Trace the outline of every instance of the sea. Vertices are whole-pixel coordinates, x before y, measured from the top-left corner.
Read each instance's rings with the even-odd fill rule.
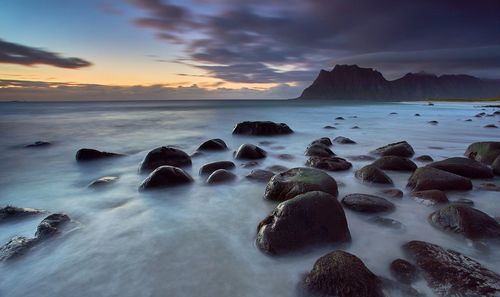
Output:
[[[276,100],[201,100],[193,101],[79,102],[0,102],[0,206],[13,205],[66,213],[73,219],[73,227],[55,238],[42,243],[18,259],[0,264],[0,297],[53,296],[104,296],[241,297],[296,296],[301,280],[319,257],[338,248],[358,256],[374,274],[390,278],[389,263],[396,258],[406,258],[400,246],[411,240],[423,240],[455,250],[474,259],[495,272],[500,273],[500,248],[479,249],[462,237],[442,232],[429,225],[428,217],[436,208],[411,200],[406,184],[410,173],[387,172],[397,187],[405,192],[403,199],[393,200],[396,210],[383,216],[402,222],[402,229],[385,228],[371,223],[368,215],[345,210],[353,242],[347,245],[325,245],[282,256],[270,256],[261,252],[255,244],[257,226],[277,205],[262,198],[266,185],[244,177],[253,169],[279,165],[288,168],[305,166],[304,150],[310,142],[321,137],[346,136],[358,143],[353,145],[334,144],[332,150],[342,158],[365,154],[385,144],[405,140],[413,146],[417,156],[427,154],[436,160],[463,155],[468,145],[477,141],[500,141],[500,129],[482,128],[487,124],[500,125],[498,116],[474,117],[479,112],[490,114],[497,109],[478,103],[436,103],[432,106],[424,102],[391,103],[294,101]],[[184,169],[195,179],[190,185],[149,192],[139,192],[138,187],[147,175],[138,173],[139,165],[149,151],[160,146],[173,145],[192,155],[203,141],[219,137],[227,143],[229,151],[205,153],[192,157],[192,166]],[[488,180],[473,180],[474,191],[447,193],[450,200],[465,198],[473,201],[476,208],[494,217],[500,216],[500,193],[477,189],[482,182],[500,183],[500,177]],[[287,123],[295,133],[289,135],[268,137],[231,135],[236,123],[248,120],[267,120]],[[231,183],[209,187],[198,172],[203,163],[228,159],[235,162],[237,179]],[[339,199],[350,193],[378,194],[384,187],[359,183],[353,172],[372,161],[352,161],[353,169],[346,171],[329,173],[339,183]],[[45,214],[20,220],[0,223],[0,245],[15,236],[32,237]],[[268,152],[268,156],[253,168],[246,168],[243,161],[233,159],[233,151],[244,142],[258,145]],[[75,154],[82,147],[126,154],[126,157],[86,163],[76,163]],[[88,188],[89,183],[103,176],[118,176],[118,181],[101,190]],[[412,286],[428,296],[435,296],[424,280],[420,279]],[[53,145],[37,148],[23,147],[36,141],[49,141]],[[280,153],[294,156],[289,161],[279,158]],[[329,124],[337,129],[324,129]],[[427,122],[436,120],[436,126]]]

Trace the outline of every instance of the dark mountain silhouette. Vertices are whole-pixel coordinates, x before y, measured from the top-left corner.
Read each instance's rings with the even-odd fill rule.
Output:
[[[390,81],[386,80],[381,73],[371,68],[363,68],[356,65],[336,65],[332,71],[321,70],[318,76],[312,84],[304,90],[299,99],[366,100],[423,100],[433,98],[469,99],[491,97],[500,97],[500,81],[480,79],[469,75],[444,75],[438,76],[424,72],[416,73],[409,73],[398,79]]]

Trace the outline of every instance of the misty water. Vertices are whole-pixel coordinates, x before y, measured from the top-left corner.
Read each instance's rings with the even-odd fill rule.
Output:
[[[4,103],[0,105],[0,205],[38,208],[67,214],[78,224],[58,237],[38,245],[22,258],[0,264],[0,296],[241,296],[295,296],[298,283],[319,257],[334,249],[343,249],[358,256],[374,273],[390,278],[389,263],[397,257],[404,257],[400,246],[410,240],[425,240],[458,251],[475,259],[491,270],[500,273],[500,249],[480,250],[464,239],[435,229],[427,222],[427,217],[436,208],[418,203],[410,198],[405,187],[409,174],[387,171],[397,187],[406,193],[402,200],[393,200],[397,210],[384,216],[403,222],[403,230],[380,227],[367,221],[370,216],[345,210],[353,241],[348,246],[327,245],[284,256],[272,257],[262,253],[254,244],[257,225],[277,204],[262,199],[266,184],[248,180],[244,176],[252,169],[241,167],[242,161],[235,160],[238,179],[232,184],[207,186],[197,172],[204,163],[221,160],[233,160],[232,151],[243,143],[272,142],[261,145],[269,154],[256,168],[281,165],[289,168],[303,166],[305,161],[304,150],[311,141],[320,137],[346,136],[358,142],[354,145],[333,144],[332,150],[340,157],[367,154],[373,149],[391,142],[407,140],[419,155],[428,154],[436,160],[462,155],[469,144],[476,141],[500,141],[500,129],[484,129],[485,124],[498,124],[500,117],[474,118],[481,110],[491,114],[492,108],[481,109],[477,104],[437,104],[431,107],[423,103],[357,104],[334,104],[276,101],[177,101],[173,102]],[[139,165],[149,150],[164,145],[174,145],[191,154],[204,140],[221,137],[230,147],[230,151],[207,153],[193,158],[193,166],[186,169],[196,181],[191,185],[144,193],[137,190],[145,176],[138,173]],[[243,120],[269,120],[286,123],[296,132],[290,135],[272,137],[232,136],[233,125]],[[354,177],[354,171],[370,161],[352,161],[353,169],[342,172],[329,172],[339,183],[339,199],[350,193],[377,193],[385,187],[361,184]],[[499,193],[475,189],[468,192],[448,192],[450,200],[465,198],[473,200],[476,207],[492,216],[500,216]],[[44,215],[0,224],[0,243],[4,243],[14,236],[32,236]],[[84,147],[127,154],[127,157],[80,164],[75,161],[75,151]],[[98,191],[86,188],[92,180],[109,175],[119,176],[118,182]],[[22,146],[38,140],[51,141],[53,145],[45,148],[27,149]],[[423,279],[413,285],[428,296],[434,296]],[[294,160],[281,160],[278,154],[293,154]],[[337,130],[322,129],[326,125],[336,126]],[[427,123],[432,120],[440,121],[436,126]],[[486,181],[472,180],[475,186]],[[340,115],[346,120],[334,120]]]

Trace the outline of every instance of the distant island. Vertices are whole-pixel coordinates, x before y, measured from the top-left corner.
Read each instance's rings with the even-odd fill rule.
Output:
[[[356,65],[337,65],[330,71],[322,70],[312,84],[304,90],[298,99],[345,100],[385,100],[389,101],[402,100],[424,100],[444,98],[453,98],[457,100],[462,100],[486,98],[493,100],[490,98],[500,98],[500,80],[481,79],[473,76],[461,74],[453,75],[443,75],[439,76],[423,72],[415,73],[409,73],[398,79],[389,81],[379,72],[371,68],[363,68]]]

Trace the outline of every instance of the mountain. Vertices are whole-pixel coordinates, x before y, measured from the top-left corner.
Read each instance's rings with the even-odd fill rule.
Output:
[[[299,99],[357,100],[423,100],[431,98],[442,98],[469,99],[491,97],[500,97],[500,81],[480,79],[469,75],[443,75],[439,76],[423,72],[415,73],[409,73],[398,79],[390,81],[386,80],[381,73],[371,68],[363,68],[356,65],[336,65],[332,71],[321,70],[319,74],[312,84],[304,90]]]

